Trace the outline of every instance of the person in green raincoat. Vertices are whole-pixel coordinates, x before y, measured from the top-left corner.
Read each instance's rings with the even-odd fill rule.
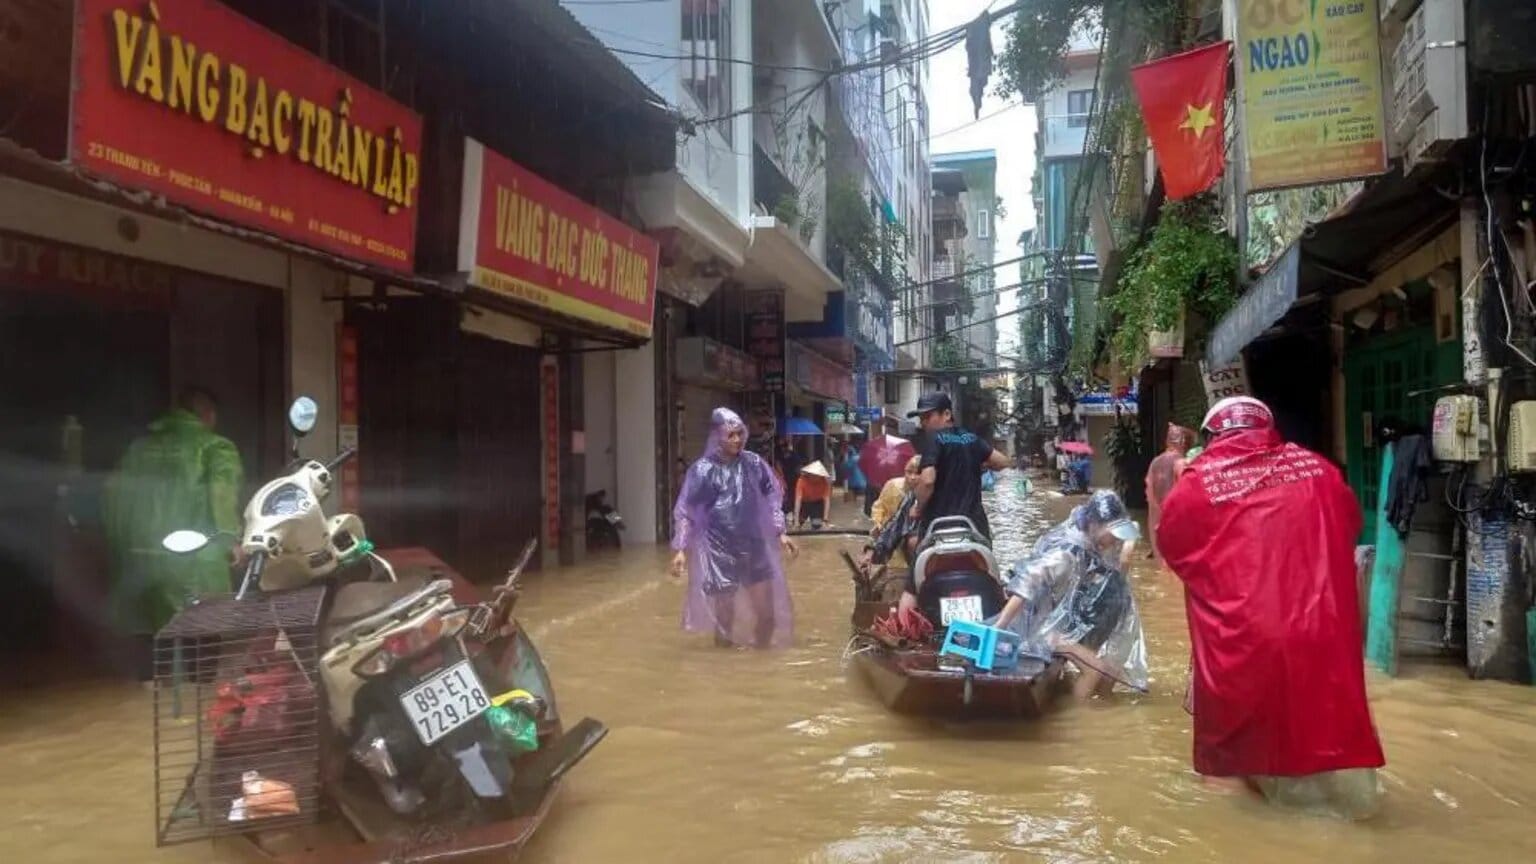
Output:
[[[103,522],[113,558],[112,614],[120,633],[142,639],[151,637],[196,595],[231,591],[231,566],[239,555],[239,545],[211,544],[195,554],[174,554],[162,548],[161,541],[169,533],[182,528],[240,536],[241,522],[239,497],[244,481],[240,453],[230,440],[215,433],[218,404],[208,392],[193,389],[183,394],[176,408],[150,424],[147,434],[132,442],[117,470],[108,480],[103,495]]]

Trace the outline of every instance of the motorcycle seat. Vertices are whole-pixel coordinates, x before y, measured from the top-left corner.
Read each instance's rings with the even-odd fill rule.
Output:
[[[322,638],[326,645],[335,644],[335,638],[359,622],[396,607],[407,607],[434,582],[423,576],[405,576],[394,582],[359,581],[346,584],[337,591],[325,619]]]

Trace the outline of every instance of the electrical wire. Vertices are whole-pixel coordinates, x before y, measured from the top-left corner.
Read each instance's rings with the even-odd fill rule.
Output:
[[[1480,150],[1480,183],[1484,201],[1488,236],[1488,242],[1491,254],[1496,255],[1497,251],[1494,247],[1496,243],[1502,243],[1508,250],[1508,245],[1497,225],[1487,181],[1487,164],[1489,107],[1485,102],[1484,110],[1483,137]],[[1506,346],[1529,365],[1536,369],[1536,361],[1513,343],[1513,320],[1502,276],[1502,268],[1496,259],[1493,263],[1493,271],[1498,292],[1505,315],[1506,332],[1503,340]]]
[[[727,58],[709,58],[739,65],[745,65],[760,69],[817,72],[823,76],[810,89],[820,88],[833,77],[893,67],[931,58],[964,42],[973,22],[968,22],[929,36],[887,58],[877,46],[871,59],[830,68],[762,63],[756,61]],[[694,125],[709,125],[757,111],[759,106],[749,105],[743,108],[711,117],[689,118]],[[694,55],[672,55],[616,49],[595,43],[616,53],[659,59],[694,60]],[[983,13],[983,17],[998,18],[1020,11],[1023,2],[1016,2],[1010,6],[995,12]],[[786,97],[799,91],[791,91]]]

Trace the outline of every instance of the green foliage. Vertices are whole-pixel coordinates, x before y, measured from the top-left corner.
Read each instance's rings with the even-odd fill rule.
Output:
[[[1033,101],[1065,76],[1064,57],[1073,32],[1098,22],[1106,0],[1025,0],[1008,28],[1005,44],[997,65],[999,72],[998,94],[1005,98],[1019,97]]]
[[[1155,48],[1153,55],[1161,55],[1178,46],[1185,16],[1184,0],[1025,0],[1008,28],[1003,49],[998,59],[999,81],[996,92],[1004,98],[1020,97],[1032,102],[1065,77],[1065,58],[1073,33],[1085,33],[1103,24],[1110,29],[1137,33],[1140,42]],[[1123,70],[1133,63],[1150,58],[1109,51],[1104,59],[1105,66]]]
[[[829,242],[866,267],[883,275],[888,279],[894,279],[900,270],[899,263],[904,259],[908,234],[903,225],[878,219],[872,211],[868,200],[858,185],[845,179],[829,180],[826,207],[826,224]]]
[[[933,368],[946,370],[967,368],[970,364],[964,345],[956,338],[952,336],[944,336],[935,340],[932,347],[932,356],[931,360]]]
[[[1136,422],[1129,420],[1120,420],[1112,428],[1105,441],[1105,450],[1115,467],[1116,481],[1116,490],[1123,499],[1130,499],[1139,469],[1143,452],[1141,430]]]
[[[1249,238],[1247,263],[1263,264],[1275,258],[1309,226],[1324,219],[1328,214],[1355,194],[1363,185],[1356,181],[1257,193],[1249,198]]]
[[[1235,281],[1237,258],[1235,244],[1220,228],[1213,205],[1206,199],[1165,204],[1160,220],[1145,243],[1132,251],[1107,306],[1121,318],[1111,341],[1115,357],[1126,369],[1137,369],[1146,361],[1149,332],[1170,330],[1179,323],[1181,313],[1189,312],[1211,322],[1227,312],[1239,297]]]
[[[782,110],[769,109],[769,117],[773,132],[772,155],[795,191],[783,195],[775,204],[773,216],[788,226],[796,227],[803,242],[810,243],[819,225],[823,206],[817,186],[821,171],[827,161],[826,139],[809,118],[809,107],[803,99],[792,105],[786,98]]]

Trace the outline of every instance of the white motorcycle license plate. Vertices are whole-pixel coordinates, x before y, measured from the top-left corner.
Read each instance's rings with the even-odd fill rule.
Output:
[[[983,621],[982,598],[976,595],[957,597],[940,597],[941,624],[945,626],[956,620],[971,622],[979,622]]]
[[[423,743],[430,745],[485,711],[491,704],[469,661],[464,660],[435,674],[403,695],[400,701]]]

